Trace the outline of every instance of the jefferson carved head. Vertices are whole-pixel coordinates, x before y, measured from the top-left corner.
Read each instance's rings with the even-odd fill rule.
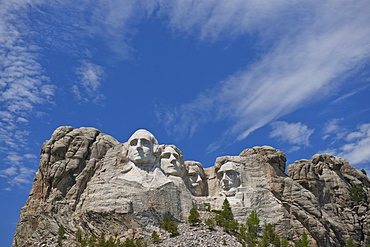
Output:
[[[129,138],[128,143],[128,159],[138,166],[142,166],[149,165],[155,163],[157,158],[156,155],[158,148],[158,143],[156,139],[153,134],[148,131],[143,129],[139,129]]]
[[[207,185],[206,182],[206,177],[202,164],[198,162],[192,161],[186,161],[185,163],[187,174],[188,183],[188,187],[192,194],[196,196],[202,196],[206,194]]]
[[[217,172],[217,176],[220,182],[223,191],[227,192],[236,187],[240,186],[240,181],[239,174],[233,162],[225,162],[220,168]]]
[[[182,176],[184,172],[183,173],[184,167],[184,162],[182,153],[178,148],[173,145],[170,145],[165,147],[161,155],[160,162],[160,166],[166,174],[174,176]]]

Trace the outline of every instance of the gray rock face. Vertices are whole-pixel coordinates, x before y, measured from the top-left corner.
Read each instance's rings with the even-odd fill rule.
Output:
[[[159,231],[159,225],[165,215],[169,214],[176,222],[185,222],[191,208],[196,207],[200,210],[205,210],[204,204],[210,205],[212,209],[220,209],[225,198],[229,201],[235,218],[243,224],[252,210],[256,210],[263,226],[263,222],[272,223],[277,233],[292,242],[298,239],[304,231],[308,233],[312,246],[343,246],[348,239],[352,239],[360,245],[365,245],[370,221],[369,203],[370,193],[370,180],[363,174],[354,168],[343,159],[326,154],[313,156],[310,160],[302,160],[290,165],[285,174],[286,158],[283,152],[268,146],[256,147],[242,151],[239,156],[225,156],[217,158],[214,166],[204,169],[201,163],[194,161],[185,161],[180,150],[175,145],[160,145],[152,134],[144,130],[137,131],[123,144],[93,128],[83,128],[61,127],[55,130],[51,138],[43,144],[39,166],[29,198],[21,212],[21,217],[14,236],[13,246],[57,246],[58,228],[62,225],[66,228],[65,239],[66,243],[71,243],[75,240],[74,233],[80,228],[85,236],[93,234],[98,236],[103,232],[108,236],[115,236],[123,240],[127,237],[144,238],[149,236],[153,230]],[[357,184],[363,187],[361,200],[356,202],[352,200],[351,188]],[[184,226],[184,234],[193,234],[191,228]],[[189,237],[185,237],[180,241],[182,247],[192,243],[182,243]],[[197,244],[207,240],[196,239]],[[207,236],[213,232],[204,231]],[[172,244],[169,239],[165,246]]]

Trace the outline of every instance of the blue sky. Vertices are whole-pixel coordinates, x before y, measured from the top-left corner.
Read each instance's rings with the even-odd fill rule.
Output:
[[[346,158],[353,165],[370,173],[370,4],[368,0],[350,1],[304,1],[214,0],[192,1],[153,0],[137,1],[109,0],[83,1],[9,0],[0,2],[0,188],[1,246],[9,246],[19,217],[19,211],[26,201],[38,163],[42,143],[50,137],[54,129],[62,125],[94,127],[124,143],[136,129],[145,128],[152,132],[162,144],[176,144],[183,152],[186,160],[198,160],[206,167],[212,166],[216,158],[225,155],[237,155],[244,149],[259,145],[270,145],[287,153],[288,164],[303,158],[309,159],[313,154],[326,152]]]

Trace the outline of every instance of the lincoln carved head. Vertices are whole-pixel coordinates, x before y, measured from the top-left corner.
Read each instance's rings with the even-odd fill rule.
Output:
[[[233,162],[225,162],[220,168],[217,172],[217,176],[218,178],[223,191],[228,191],[232,189],[240,186],[240,181],[239,174]]]

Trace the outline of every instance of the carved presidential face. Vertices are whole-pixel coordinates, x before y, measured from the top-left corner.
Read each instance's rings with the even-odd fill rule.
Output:
[[[190,189],[193,195],[200,196],[204,194],[205,184],[205,183],[202,177],[202,174],[204,174],[201,170],[201,168],[197,165],[192,165],[188,167],[188,175],[190,182]]]
[[[221,186],[223,190],[223,191],[227,191],[231,189],[232,188],[238,187],[240,184],[239,174],[236,169],[235,165],[231,162],[226,162],[228,163],[223,164],[219,170],[218,169],[217,175],[220,181]]]
[[[153,164],[156,160],[156,159],[154,152],[155,148],[156,150],[157,142],[154,136],[149,132],[145,130],[138,130],[131,136],[128,142],[129,144],[128,156],[129,160],[136,164],[137,165],[141,166],[139,165]]]
[[[180,155],[174,148],[167,146],[161,155],[161,159],[160,163],[161,167],[167,175],[180,176],[181,166]]]

